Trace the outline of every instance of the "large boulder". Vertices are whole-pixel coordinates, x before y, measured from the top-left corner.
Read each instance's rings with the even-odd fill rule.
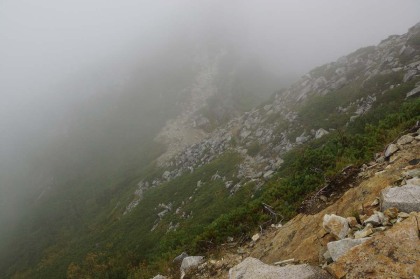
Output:
[[[181,279],[190,271],[197,267],[203,262],[204,258],[203,256],[188,256],[183,259],[182,262],[180,269],[181,273]]]
[[[154,277],[151,279],[167,279],[167,277],[159,274]]]
[[[251,257],[248,257],[242,262],[229,270],[229,279],[276,279],[280,278],[295,279],[316,279],[331,278],[327,273],[323,271],[319,268],[311,266],[306,264],[298,265],[290,265],[282,267],[278,267],[265,264],[259,260]]]
[[[387,159],[389,157],[400,149],[398,147],[396,144],[390,144],[385,151],[385,154],[384,154]]]
[[[389,208],[394,207],[403,212],[409,212],[416,211],[416,212],[420,211],[420,186],[409,184],[404,186],[400,187],[389,187],[385,189],[381,192],[382,210],[385,210]]]
[[[334,236],[338,239],[344,239],[347,235],[350,230],[347,219],[340,216],[338,216],[334,214],[328,215],[330,214],[325,214],[323,220],[323,226],[325,230]]]
[[[414,137],[410,135],[404,135],[398,139],[397,142],[398,145],[404,145],[410,143],[414,140]]]
[[[337,261],[338,259],[339,258],[352,248],[364,242],[370,238],[366,238],[354,239],[347,238],[341,240],[330,242],[327,245],[328,250],[333,261]]]

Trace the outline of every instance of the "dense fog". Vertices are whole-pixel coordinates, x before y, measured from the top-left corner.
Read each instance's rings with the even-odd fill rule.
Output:
[[[53,164],[56,168],[63,158],[75,166],[74,172],[87,165],[92,164],[92,160],[119,160],[117,154],[130,154],[128,150],[114,146],[119,142],[131,147],[140,144],[148,136],[141,133],[156,133],[159,127],[172,112],[159,119],[147,119],[158,110],[165,112],[167,107],[159,102],[176,102],[178,95],[189,83],[194,70],[191,66],[193,56],[200,52],[215,53],[224,48],[242,59],[248,58],[263,71],[273,77],[274,83],[270,88],[285,86],[312,68],[336,59],[363,46],[374,45],[391,34],[400,34],[419,21],[420,2],[416,0],[396,1],[387,0],[355,1],[322,0],[282,1],[204,1],[182,0],[171,1],[37,0],[2,0],[0,4],[0,202],[1,218],[12,220],[24,201],[22,193],[32,188],[43,189],[39,184],[57,178],[56,170],[47,169]],[[58,145],[56,138],[69,140]],[[104,156],[102,150],[113,150]],[[47,166],[45,160],[50,160]]]

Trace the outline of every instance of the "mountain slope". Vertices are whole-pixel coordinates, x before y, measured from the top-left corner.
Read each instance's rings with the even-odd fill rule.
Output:
[[[206,111],[205,107],[195,108],[179,124],[193,126],[199,122],[203,123],[203,139],[199,139],[191,146],[177,149],[174,157],[168,156],[157,165],[145,165],[133,175],[120,177],[112,184],[112,176],[104,179],[113,186],[104,199],[86,200],[98,204],[97,217],[83,216],[70,204],[69,215],[85,224],[73,230],[66,226],[54,226],[52,242],[36,244],[30,237],[44,239],[41,234],[44,230],[35,225],[23,227],[27,230],[15,243],[20,243],[19,251],[24,251],[22,261],[12,257],[5,275],[32,278],[62,277],[77,278],[119,278],[124,277],[147,278],[159,271],[167,271],[174,256],[186,249],[190,252],[213,251],[232,237],[244,242],[258,226],[264,228],[273,222],[293,218],[306,195],[322,187],[349,164],[359,165],[370,160],[375,153],[381,151],[386,143],[419,119],[420,104],[417,98],[420,78],[420,23],[403,35],[390,37],[377,46],[361,49],[334,62],[315,69],[289,88],[275,93],[269,101],[243,114],[238,110],[224,120],[209,117],[218,113]],[[49,200],[51,206],[42,205],[40,215],[54,208],[54,198]],[[45,226],[52,222],[69,219],[61,216],[44,222]],[[26,242],[35,251],[32,255],[24,248]],[[97,182],[86,180],[86,185]]]

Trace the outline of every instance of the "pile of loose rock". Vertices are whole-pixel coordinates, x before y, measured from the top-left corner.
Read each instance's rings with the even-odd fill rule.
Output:
[[[401,222],[410,216],[409,212],[420,212],[420,177],[420,169],[412,169],[403,173],[403,186],[388,187],[381,192],[381,196],[369,204],[361,206],[354,216],[344,218],[333,214],[325,214],[323,221],[323,228],[338,240],[328,243],[328,249],[324,256],[327,263],[338,260],[343,255],[352,248],[366,241],[371,237],[381,233],[389,229],[395,224]]]

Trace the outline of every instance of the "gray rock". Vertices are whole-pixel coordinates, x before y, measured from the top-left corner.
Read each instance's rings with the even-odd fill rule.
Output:
[[[171,173],[169,171],[165,171],[162,176],[163,179],[165,180],[169,180],[170,176]]]
[[[382,222],[379,215],[377,214],[373,214],[373,215],[369,217],[369,218],[364,221],[364,224],[372,224],[373,226],[377,226],[381,225]]]
[[[382,210],[385,210],[389,208],[394,207],[401,211],[405,212],[420,211],[420,186],[414,185],[404,185],[406,186],[392,188],[388,187],[381,192]]]
[[[268,180],[273,176],[274,172],[275,171],[270,170],[266,172],[265,172],[263,176],[264,179],[267,180]]]
[[[417,74],[417,70],[410,70],[408,71],[407,71],[403,78],[403,82],[407,82],[408,81],[412,78]]]
[[[337,261],[337,259],[343,255],[349,250],[353,247],[354,247],[364,242],[370,238],[365,238],[353,239],[347,238],[341,240],[330,242],[327,245],[328,251],[333,261]]]
[[[203,261],[204,257],[202,256],[188,256],[183,259],[182,262],[180,269],[181,273],[181,279],[185,277],[186,273],[193,269],[198,267]]]
[[[350,230],[347,219],[333,214],[329,215],[330,214],[325,214],[323,220],[323,226],[326,231],[332,234],[337,238],[340,239],[344,239],[347,235]]]
[[[406,180],[406,186],[415,186],[420,187],[420,178],[416,178],[418,177]]]
[[[167,279],[167,277],[159,274],[158,275],[152,278],[153,279]]]
[[[184,258],[188,257],[188,254],[186,252],[182,252],[181,254],[174,258],[173,263],[180,263],[182,262]]]
[[[329,134],[329,132],[322,128],[321,128],[317,130],[315,136],[316,139],[318,139],[328,134]]]
[[[402,145],[404,145],[410,143],[414,140],[414,137],[410,135],[404,135],[397,140],[397,144]]]
[[[420,86],[417,87],[413,89],[409,92],[407,93],[406,98],[409,98],[420,94]]]
[[[242,262],[229,270],[229,279],[276,279],[280,278],[295,279],[315,279],[332,278],[331,276],[319,268],[311,266],[306,264],[298,265],[290,265],[282,267],[278,267],[265,264],[259,260],[251,257],[248,257]]]
[[[304,136],[304,132],[302,135],[296,138],[296,143],[298,144],[302,144],[309,140],[309,136]]]
[[[410,169],[412,170],[408,170],[404,172],[403,171],[403,175],[406,177],[416,177],[420,176],[420,169]]]
[[[390,144],[385,151],[385,155],[384,153],[385,158],[387,158],[391,156],[393,154],[399,150],[399,148],[394,144]]]

